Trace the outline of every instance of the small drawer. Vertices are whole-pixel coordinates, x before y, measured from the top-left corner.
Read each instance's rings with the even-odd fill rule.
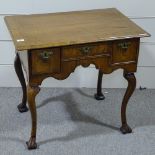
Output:
[[[138,55],[139,43],[139,39],[135,38],[136,39],[128,39],[116,41],[113,44],[112,60],[112,65],[118,65],[124,63],[136,63],[137,61]]]
[[[103,43],[99,43],[93,44],[95,43],[83,45],[70,46],[64,47],[62,49],[62,59],[70,59],[72,60],[77,59],[81,59],[87,57],[95,57],[101,55],[110,56],[110,54],[112,50],[112,44],[109,42],[105,42]]]
[[[42,74],[59,73],[60,71],[60,49],[58,48],[54,48],[50,49],[43,49],[35,50],[31,51],[31,57],[32,69],[32,73],[33,75],[38,74]]]

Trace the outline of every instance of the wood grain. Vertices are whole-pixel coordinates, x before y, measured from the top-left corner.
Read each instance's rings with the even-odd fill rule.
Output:
[[[60,48],[53,48],[51,49],[46,49],[46,50],[44,49],[32,51],[30,54],[32,55],[30,57],[31,61],[30,59],[32,66],[32,74],[34,75],[38,74],[53,73],[60,73]],[[41,55],[44,51],[49,52],[53,51],[52,52],[52,56],[51,54],[47,60],[42,59]]]
[[[60,80],[66,79],[76,68],[78,66],[88,67],[90,64],[94,64],[97,69],[99,69],[99,74],[96,99],[103,99],[104,97],[102,91],[102,77],[103,73],[108,74],[114,71],[114,70],[122,68],[124,71],[124,77],[128,82],[128,87],[122,103],[122,127],[119,129],[124,133],[131,133],[132,131],[127,123],[126,116],[126,109],[128,101],[133,92],[136,85],[134,73],[137,69],[137,66],[139,50],[140,37],[148,36],[150,35],[136,25],[123,15],[117,9],[107,9],[103,10],[98,10],[74,12],[50,14],[7,17],[5,19],[13,38],[17,50],[27,50],[27,62],[23,66],[28,65],[28,72],[27,97],[32,120],[31,136],[27,144],[29,149],[36,149],[37,145],[36,141],[37,117],[35,98],[39,91],[39,87],[44,79],[48,77],[53,77]],[[21,59],[23,64],[25,61]]]
[[[109,9],[99,9],[95,10],[79,11],[60,13],[41,14],[33,15],[27,15],[9,16],[5,17],[5,21],[12,36],[15,46],[17,50],[26,50],[30,49],[51,47],[87,43],[97,42],[109,40],[122,39],[126,38],[141,37],[150,36],[149,34],[134,23],[116,9],[114,7]]]
[[[121,39],[121,41],[119,40],[114,42],[113,47],[112,56],[112,60],[111,65],[120,65],[122,63],[137,63],[137,60],[139,52],[139,39],[135,38],[133,39],[126,39],[122,41]],[[119,44],[120,43],[128,43],[130,44],[128,48],[127,49],[123,49],[118,46]]]
[[[92,57],[101,56],[103,55],[110,56],[110,55],[112,51],[112,42],[102,42],[98,43],[88,44],[73,46],[67,46],[62,48],[62,59],[65,60],[72,60],[81,59],[85,59],[85,57],[90,57],[90,58]],[[85,48],[86,49],[89,49],[87,50],[86,51],[85,53]]]

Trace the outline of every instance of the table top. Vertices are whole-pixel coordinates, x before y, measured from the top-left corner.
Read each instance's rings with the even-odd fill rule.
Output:
[[[103,9],[80,11],[66,12],[58,13],[40,14],[26,15],[6,16],[5,21],[10,32],[17,51],[32,49],[53,47],[70,45],[88,43],[104,41],[121,39],[139,37],[146,37],[151,35],[138,26],[115,8],[110,8],[108,9]]]

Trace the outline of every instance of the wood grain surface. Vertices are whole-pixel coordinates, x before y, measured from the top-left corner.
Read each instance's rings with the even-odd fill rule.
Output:
[[[5,17],[5,21],[13,39],[14,45],[15,43],[16,50],[24,50],[42,48],[71,45],[76,44],[88,43],[120,39],[138,37],[142,37],[151,36],[147,32],[142,29],[130,20],[116,9],[114,8],[110,8],[108,9],[100,9],[94,10],[80,11],[57,13],[42,14],[30,15],[25,15],[9,16]]]

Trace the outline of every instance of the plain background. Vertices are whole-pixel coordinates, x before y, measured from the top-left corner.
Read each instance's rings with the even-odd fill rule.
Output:
[[[150,38],[141,39],[140,53],[138,67],[138,72],[136,73],[137,81],[137,88],[141,86],[149,88],[155,88],[155,39],[155,4],[155,0],[150,0],[146,1],[138,0],[130,1],[132,0],[39,0],[0,0],[0,87],[19,87],[20,85],[16,76],[13,65],[15,54],[15,50],[9,34],[3,19],[5,15],[26,14],[56,12],[68,11],[77,10],[84,10],[102,8],[108,8],[115,7],[143,28],[152,35]],[[61,81],[56,80],[52,78],[44,80],[42,86],[47,87],[87,87],[89,88],[96,87],[97,77],[98,72],[93,65],[92,65],[87,68],[83,68],[79,66],[75,71],[68,79]],[[103,82],[103,88],[123,88],[127,86],[127,82],[123,79],[122,74],[122,70],[118,70],[109,75],[104,75]]]

